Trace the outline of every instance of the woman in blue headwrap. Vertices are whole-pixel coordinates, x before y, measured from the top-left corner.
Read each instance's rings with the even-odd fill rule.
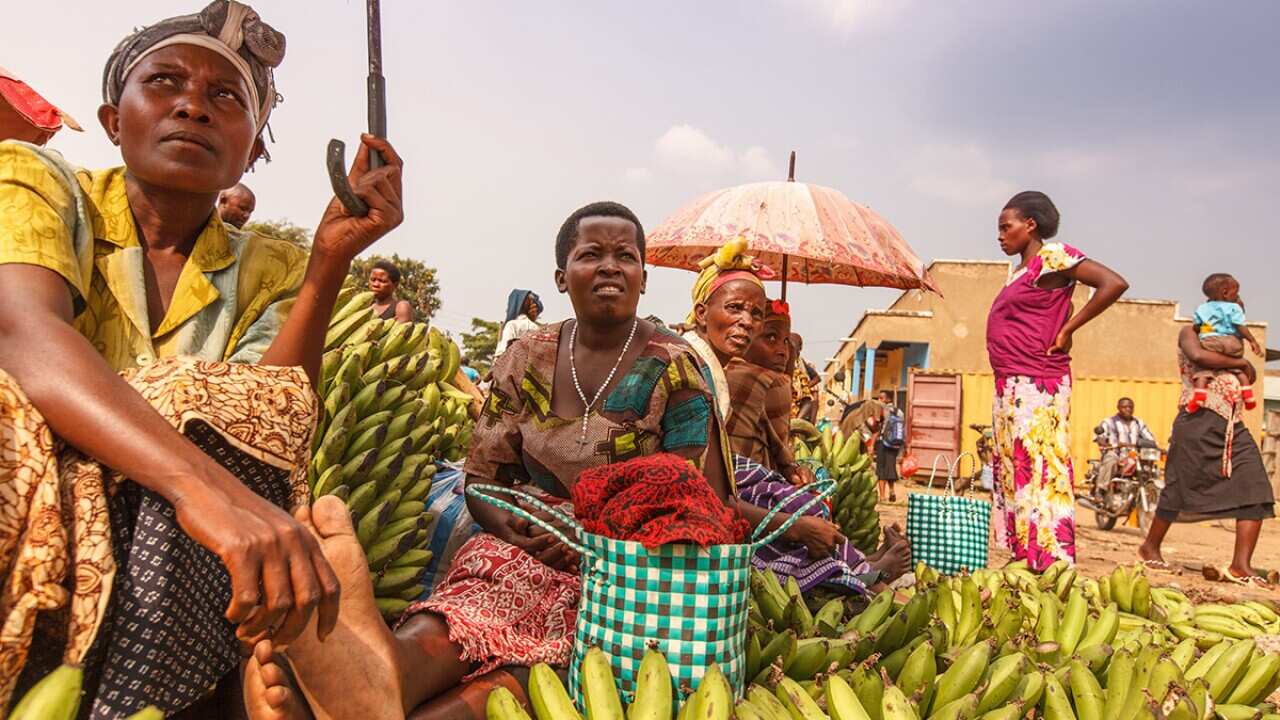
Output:
[[[529,290],[513,289],[508,298],[506,315],[497,347],[495,351],[495,358],[503,353],[514,340],[541,327],[537,320],[545,307],[537,294]]]

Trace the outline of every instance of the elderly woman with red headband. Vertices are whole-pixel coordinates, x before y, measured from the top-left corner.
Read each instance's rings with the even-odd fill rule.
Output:
[[[789,442],[789,430],[769,420],[773,404],[784,408],[782,418],[789,426],[790,384],[786,378],[766,385],[739,383],[735,389],[735,379],[748,375],[768,376],[769,370],[748,364],[744,358],[783,306],[768,301],[761,277],[772,277],[769,269],[759,267],[747,252],[747,239],[739,237],[704,259],[692,292],[693,307],[687,322],[694,327],[684,335],[703,360],[727,437],[726,450],[736,442],[733,462],[746,478],[767,462],[769,468],[782,468],[787,474],[785,478],[766,468],[763,473],[795,492],[791,483],[802,485],[813,480],[812,474],[796,466],[783,446]],[[848,544],[836,525],[815,513],[801,518],[778,542],[780,552],[768,547],[754,561],[762,567],[766,564],[789,575],[803,575],[810,587],[836,575],[844,579],[844,587],[856,591],[864,589],[864,582],[856,575],[872,572],[859,555],[849,558],[856,567],[823,568],[812,573],[811,561],[833,560]],[[740,492],[738,508],[754,527],[763,521],[769,501],[783,498],[774,492],[753,502]],[[789,565],[770,562],[784,553],[796,560]],[[770,522],[770,528],[782,523],[789,515],[780,511]],[[736,455],[741,450],[752,457]],[[788,507],[804,504],[802,499]]]

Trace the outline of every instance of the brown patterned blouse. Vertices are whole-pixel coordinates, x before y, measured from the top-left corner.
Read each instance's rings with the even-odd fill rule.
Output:
[[[660,325],[639,356],[588,420],[586,442],[582,443],[582,417],[558,417],[550,408],[562,322],[529,333],[512,343],[492,368],[492,383],[474,434],[465,470],[468,476],[501,483],[528,482],[561,497],[583,470],[658,452],[669,452],[686,457],[701,470],[705,464],[710,433],[718,431],[704,366],[687,342]]]

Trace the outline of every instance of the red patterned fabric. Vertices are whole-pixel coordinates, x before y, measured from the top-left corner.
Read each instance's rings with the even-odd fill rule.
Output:
[[[661,453],[583,471],[572,489],[575,515],[588,532],[620,540],[640,542],[648,549],[671,543],[695,543],[702,546],[743,543],[749,531],[749,524],[737,511],[726,506],[719,498],[701,473],[682,457],[667,453]]]
[[[464,682],[502,666],[511,665],[530,666],[538,662],[546,662],[554,666],[568,666],[572,654],[576,616],[581,593],[581,582],[578,575],[559,571],[544,565],[522,550],[489,534],[479,534],[459,548],[448,574],[429,599],[414,604],[403,615],[401,623],[420,611],[437,613],[447,618],[450,640],[463,647],[463,659],[479,664]]]

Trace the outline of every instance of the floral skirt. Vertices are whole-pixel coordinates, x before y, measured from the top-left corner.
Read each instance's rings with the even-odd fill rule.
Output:
[[[1043,570],[1060,558],[1075,562],[1074,482],[1069,433],[1071,377],[1037,378],[1016,376],[997,376],[993,413],[994,458],[993,463],[996,528],[1016,559],[1025,559],[1033,570]]]
[[[85,667],[85,707],[94,719],[121,717],[153,704],[170,714],[193,705],[239,663],[233,626],[222,617],[230,598],[230,579],[218,558],[185,535],[169,502],[59,441],[13,378],[0,370],[0,625],[0,715],[12,699],[61,662]],[[298,368],[265,367],[173,358],[127,372],[124,377],[163,417],[252,489],[283,508],[305,501],[309,441],[319,406],[304,373]]]
[[[572,656],[576,619],[581,593],[581,576],[548,567],[517,547],[486,533],[475,536],[460,548],[446,577],[427,600],[412,605],[405,613],[400,623],[419,612],[437,613],[447,620],[450,640],[463,647],[462,659],[479,665],[463,681],[467,681],[497,668],[508,665],[530,666],[541,661],[556,666],[567,666]]]

